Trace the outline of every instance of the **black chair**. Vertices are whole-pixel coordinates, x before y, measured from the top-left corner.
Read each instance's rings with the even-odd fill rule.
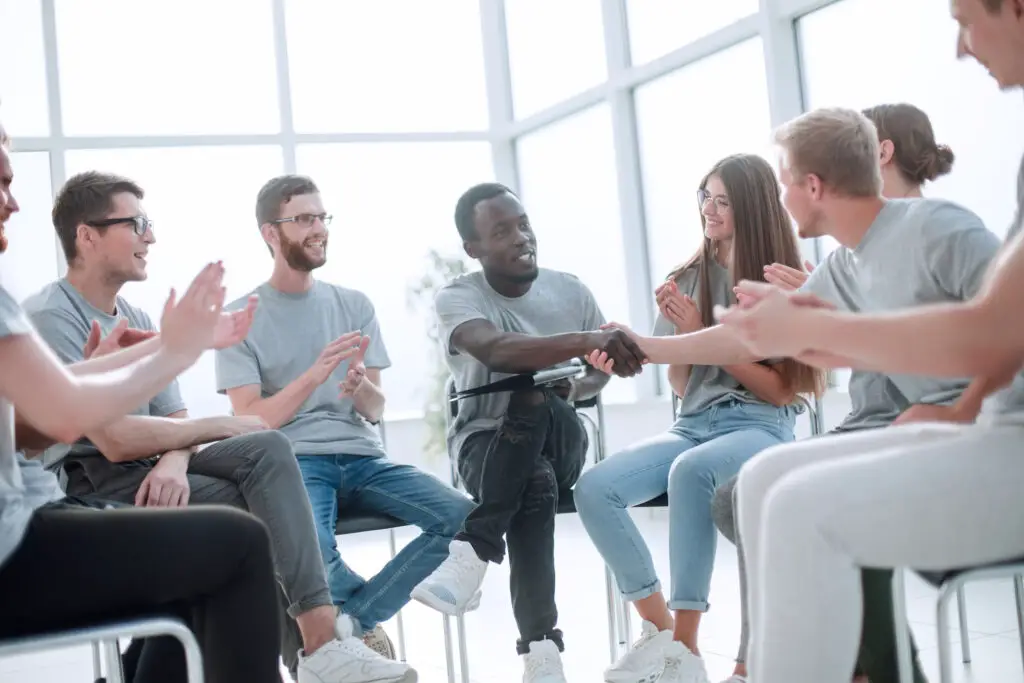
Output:
[[[397,555],[397,548],[395,530],[408,525],[389,515],[363,510],[349,506],[344,507],[339,504],[339,513],[335,531],[336,537],[376,531],[388,531],[391,559]],[[451,644],[450,622],[448,615],[442,615],[443,622],[447,676],[449,683],[455,683],[454,659]],[[401,610],[396,616],[398,633],[397,638],[398,657],[406,662],[406,655],[403,618]],[[463,616],[456,617],[461,641],[464,645],[464,631]],[[385,429],[383,419],[378,426],[382,442],[386,446]],[[463,680],[468,683],[468,679]]]

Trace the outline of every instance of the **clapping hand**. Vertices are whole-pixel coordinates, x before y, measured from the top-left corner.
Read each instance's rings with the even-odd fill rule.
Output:
[[[805,272],[789,266],[777,263],[764,266],[764,275],[765,281],[782,289],[788,291],[793,291],[799,289],[807,280],[814,267],[809,261],[804,261]]]
[[[370,339],[369,337],[362,337],[358,346],[349,361],[349,366],[344,380],[339,384],[341,391],[339,398],[352,398],[365,378],[366,374],[366,370],[364,362],[365,355]]]
[[[242,342],[247,336],[252,324],[258,303],[257,295],[251,295],[248,300],[247,305],[242,309],[235,311],[221,313],[214,334],[214,348],[219,349],[229,348]]]
[[[128,327],[127,319],[121,318],[117,322],[111,332],[104,337],[98,321],[94,320],[91,326],[90,332],[83,350],[83,358],[88,359],[94,357],[100,357],[134,345],[157,335],[155,331]]]
[[[674,281],[668,280],[655,290],[656,299],[659,310],[663,316],[673,324],[679,334],[685,334],[698,331],[704,327],[699,308],[690,296],[682,294]]]
[[[224,268],[221,262],[209,264],[196,276],[180,300],[176,298],[175,289],[171,290],[161,318],[161,339],[165,348],[176,355],[195,359],[204,351],[215,347],[216,332],[224,303],[225,293],[223,285]]]

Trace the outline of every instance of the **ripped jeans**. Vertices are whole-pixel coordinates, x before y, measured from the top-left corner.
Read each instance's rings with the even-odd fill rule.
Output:
[[[504,418],[497,430],[474,433],[465,441],[459,454],[458,469],[466,489],[479,503],[466,519],[463,528],[454,538],[470,543],[479,557],[486,561],[500,563],[504,557],[507,543],[510,566],[510,586],[512,605],[520,636],[517,646],[519,654],[529,652],[529,643],[546,639],[554,641],[560,650],[564,647],[561,632],[556,628],[554,534],[559,491],[571,488],[579,477],[586,459],[588,441],[586,431],[572,406],[548,389],[512,393]]]

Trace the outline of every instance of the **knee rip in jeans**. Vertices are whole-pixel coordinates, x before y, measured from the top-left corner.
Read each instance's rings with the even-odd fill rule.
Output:
[[[533,433],[538,427],[537,421],[533,416],[538,408],[546,405],[547,398],[542,391],[534,390],[513,392],[510,398],[508,409],[500,427],[500,438],[512,444],[516,445],[529,442]]]
[[[535,513],[546,508],[553,508],[557,500],[558,486],[554,473],[550,468],[543,468],[536,471],[528,480],[521,506],[521,511],[525,514]]]

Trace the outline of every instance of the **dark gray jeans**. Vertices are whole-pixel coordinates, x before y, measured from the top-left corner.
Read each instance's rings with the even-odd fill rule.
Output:
[[[269,430],[232,438],[207,446],[191,458],[188,474],[191,504],[223,504],[249,511],[264,523],[269,532],[276,576],[287,602],[287,614],[293,618],[314,608],[333,604],[318,543],[310,504],[290,441],[281,432]],[[150,459],[115,464],[96,453],[69,455],[63,465],[67,478],[67,494],[81,496],[97,495],[107,499],[131,504],[142,481],[157,461]],[[295,632],[283,639],[288,649],[301,642],[294,619],[287,619],[284,629]],[[286,663],[295,662],[296,652],[283,651]]]

